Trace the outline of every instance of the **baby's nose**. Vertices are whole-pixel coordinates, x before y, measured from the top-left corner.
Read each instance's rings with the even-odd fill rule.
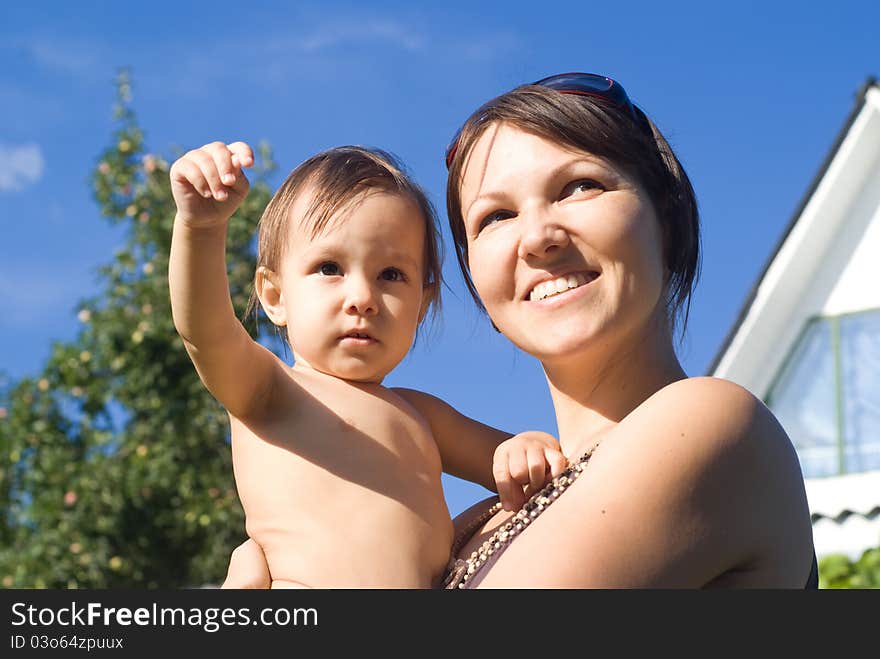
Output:
[[[345,309],[347,313],[351,314],[366,315],[371,315],[377,313],[378,307],[375,293],[372,286],[362,278],[352,277],[348,284],[346,291]]]

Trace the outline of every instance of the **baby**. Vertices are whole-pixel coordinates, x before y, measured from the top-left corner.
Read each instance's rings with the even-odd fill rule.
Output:
[[[273,325],[284,328],[295,360],[292,368],[251,338],[235,316],[229,293],[225,260],[226,222],[247,195],[249,184],[241,169],[253,165],[253,152],[247,144],[215,142],[185,154],[171,167],[171,185],[177,209],[173,230],[169,276],[174,323],[204,384],[230,414],[235,479],[246,517],[247,534],[264,549],[274,587],[366,588],[426,588],[435,586],[449,560],[453,529],[441,486],[441,470],[498,491],[505,508],[514,509],[567,464],[554,439],[544,433],[509,434],[469,419],[435,397],[412,390],[383,388],[382,379],[404,358],[427,311],[439,301],[440,261],[434,210],[422,191],[387,153],[358,147],[343,147],[316,154],[294,170],[272,198],[260,220],[255,295]]]

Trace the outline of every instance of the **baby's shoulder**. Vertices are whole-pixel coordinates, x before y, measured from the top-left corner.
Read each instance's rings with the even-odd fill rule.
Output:
[[[404,398],[396,394],[393,390],[378,383],[352,381],[316,371],[296,368],[284,365],[263,405],[259,409],[259,414],[240,421],[249,422],[283,422],[287,424],[313,423],[317,420],[324,420],[328,422],[337,417],[359,427],[380,425],[384,422],[411,419],[420,422],[423,418]]]
[[[433,395],[414,389],[402,387],[392,387],[387,389],[388,394],[398,401],[404,409],[418,419],[428,422],[439,414],[449,413],[452,409],[445,401]]]

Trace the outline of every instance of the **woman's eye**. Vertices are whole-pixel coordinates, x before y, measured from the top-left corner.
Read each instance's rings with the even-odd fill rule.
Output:
[[[325,262],[321,263],[318,269],[321,274],[327,276],[336,276],[341,274],[341,270],[337,264],[332,262]]]
[[[498,210],[500,211],[495,211],[489,214],[482,219],[479,225],[479,229],[481,230],[492,224],[508,219],[514,215],[509,211]]]
[[[561,194],[562,199],[573,194],[580,194],[600,191],[604,191],[604,186],[592,179],[580,179],[572,182],[566,185]]]
[[[383,280],[390,281],[401,281],[405,280],[405,276],[399,269],[395,268],[387,268],[379,275]]]

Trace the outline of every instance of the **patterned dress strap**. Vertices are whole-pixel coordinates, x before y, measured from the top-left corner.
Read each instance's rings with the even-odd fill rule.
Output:
[[[471,579],[484,567],[491,556],[501,551],[571,485],[582,473],[598,444],[592,447],[541,490],[531,497],[517,513],[466,559],[455,558],[461,548],[474,532],[501,509],[500,502],[495,504],[473,522],[456,538],[443,580],[443,587],[447,589],[462,589],[466,587],[466,582]]]

